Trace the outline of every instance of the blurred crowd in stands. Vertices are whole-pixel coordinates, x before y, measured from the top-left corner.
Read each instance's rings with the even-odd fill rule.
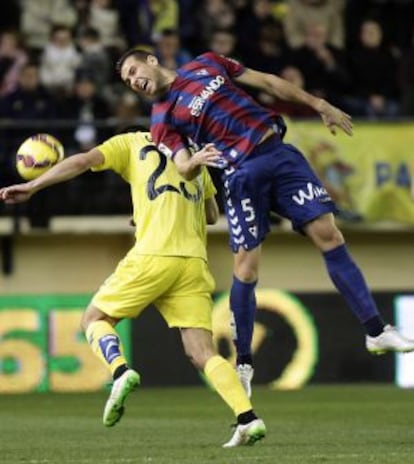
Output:
[[[328,99],[355,117],[378,119],[414,116],[414,1],[406,0],[1,0],[2,12],[0,19],[0,186],[14,179],[9,157],[25,137],[37,132],[51,132],[63,141],[68,154],[85,150],[143,117],[150,115],[150,103],[131,93],[121,83],[115,71],[116,59],[130,46],[146,47],[157,55],[162,64],[174,70],[208,49],[235,58],[249,67],[279,75],[312,93]],[[275,101],[265,94],[255,94],[255,98],[282,113],[292,117],[304,118],[316,116],[310,109]],[[117,201],[108,212],[118,211]]]

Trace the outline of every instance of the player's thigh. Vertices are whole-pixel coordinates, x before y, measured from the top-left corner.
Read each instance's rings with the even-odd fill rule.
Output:
[[[169,327],[189,328],[190,327],[211,330],[212,322],[212,311],[213,303],[211,295],[215,287],[214,279],[205,261],[199,258],[186,258],[185,264],[185,268],[174,283],[173,287],[154,302],[157,308],[166,321]]]
[[[102,285],[92,299],[92,304],[109,316],[117,319],[137,317],[143,309],[158,298],[170,288],[180,271],[179,267],[181,262],[180,258],[161,257],[148,255],[137,255],[133,253],[129,253],[119,264],[114,272]]]
[[[284,217],[290,219],[295,230],[303,231],[303,226],[316,218],[329,213],[335,213],[336,209],[335,205],[319,178],[313,170],[309,163],[299,150],[288,144],[282,144],[274,158],[271,169],[274,174],[273,182],[271,206],[272,210]]]
[[[256,248],[264,239],[270,229],[269,213],[270,209],[271,178],[266,167],[265,157],[246,161],[237,169],[229,175],[224,177],[225,209],[228,225],[230,244],[233,252],[237,252],[240,247],[249,250]]]

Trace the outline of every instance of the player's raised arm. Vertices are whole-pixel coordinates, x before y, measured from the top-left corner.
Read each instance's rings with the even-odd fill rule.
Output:
[[[13,204],[26,201],[34,194],[40,190],[52,185],[63,182],[78,176],[93,167],[103,163],[104,159],[103,155],[98,149],[94,148],[88,152],[76,154],[65,159],[37,178],[29,182],[13,185],[0,189],[0,199],[9,204]]]
[[[336,135],[336,128],[341,128],[347,135],[352,135],[352,124],[351,117],[338,108],[332,105],[325,100],[314,96],[284,79],[272,74],[260,72],[246,67],[245,71],[234,79],[237,83],[257,88],[279,99],[308,106],[314,109],[321,117],[324,123],[328,128],[332,134]]]

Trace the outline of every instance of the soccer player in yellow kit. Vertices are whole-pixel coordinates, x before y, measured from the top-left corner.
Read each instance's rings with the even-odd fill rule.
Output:
[[[112,169],[130,184],[136,229],[134,246],[95,294],[83,315],[81,324],[91,348],[111,371],[114,382],[104,410],[103,419],[104,426],[113,426],[123,415],[125,398],[140,382],[139,374],[128,366],[115,327],[121,319],[137,317],[152,302],[169,325],[180,329],[185,352],[197,368],[203,371],[209,382],[233,411],[237,419],[239,432],[222,446],[229,447],[251,444],[264,437],[266,429],[262,420],[257,417],[232,365],[217,353],[212,341],[211,324],[213,279],[208,268],[206,250],[206,219],[213,223],[217,220],[218,210],[214,197],[215,189],[206,168],[193,181],[187,181],[179,175],[173,163],[158,151],[147,132],[135,132],[115,136],[88,152],[70,156],[33,181],[0,189],[0,198],[7,203],[16,203],[28,200],[36,192],[48,186],[73,178],[90,169],[95,171]],[[212,145],[207,145],[201,151],[217,151]]]

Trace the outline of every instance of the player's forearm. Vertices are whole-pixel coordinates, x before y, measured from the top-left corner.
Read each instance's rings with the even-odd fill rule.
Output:
[[[276,76],[269,76],[267,84],[268,86],[268,93],[280,99],[281,100],[304,105],[313,108],[318,114],[321,110],[321,106],[324,101],[320,98],[316,97],[302,89],[283,79],[281,79]]]
[[[69,180],[81,174],[91,168],[90,163],[83,154],[77,154],[65,159],[57,164],[40,176],[30,182],[30,186],[33,192],[36,192],[49,186]]]
[[[197,160],[197,159],[191,157],[190,153],[186,150],[181,150],[176,153],[174,158],[174,162],[176,165],[177,169],[181,176],[182,176],[187,180],[192,180],[200,174],[201,170],[201,166]]]

